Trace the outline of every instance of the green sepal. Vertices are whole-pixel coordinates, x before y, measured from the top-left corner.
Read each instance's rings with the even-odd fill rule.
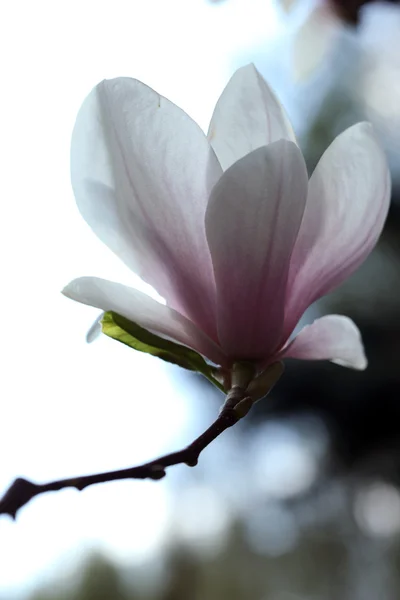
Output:
[[[161,337],[151,332],[131,321],[112,311],[105,312],[101,320],[102,333],[136,350],[153,355],[161,359],[189,370],[198,372],[202,374],[221,390],[224,391],[222,384],[213,376],[214,368],[206,362],[202,356],[195,351],[187,347]]]

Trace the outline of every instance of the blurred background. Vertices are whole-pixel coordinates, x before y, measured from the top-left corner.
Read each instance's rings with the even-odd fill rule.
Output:
[[[204,452],[197,469],[175,466],[161,482],[129,481],[94,486],[81,493],[71,490],[39,497],[22,509],[16,522],[0,517],[0,600],[26,600],[398,600],[400,593],[400,189],[400,2],[276,0],[61,0],[21,0],[0,5],[1,93],[0,130],[1,180],[2,358],[0,441],[0,493],[19,475],[39,481],[131,466],[187,444],[213,421],[223,398],[202,379],[104,338],[88,346],[84,337],[97,312],[63,298],[59,292],[70,279],[83,275],[103,276],[154,292],[130,273],[94,236],[77,213],[69,181],[69,141],[76,113],[85,95],[100,79],[123,75],[139,78],[182,107],[206,129],[216,99],[235,68],[252,61],[275,89],[289,113],[311,171],[325,148],[340,131],[363,118],[372,121],[388,156],[394,181],[392,205],[383,238],[366,263],[342,288],[313,307],[304,322],[331,311],[350,315],[361,329],[370,363],[367,372],[357,373],[326,363],[288,362],[284,376],[266,401],[257,404],[245,421],[223,435]]]

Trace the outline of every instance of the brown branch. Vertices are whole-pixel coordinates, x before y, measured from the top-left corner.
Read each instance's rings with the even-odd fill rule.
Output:
[[[42,484],[37,484],[22,478],[16,479],[0,501],[0,514],[7,514],[15,519],[18,510],[26,504],[34,497],[40,494],[52,491],[57,491],[69,487],[74,487],[80,491],[88,486],[100,483],[125,479],[148,479],[158,480],[165,476],[167,467],[179,464],[185,464],[191,467],[196,465],[202,451],[225,430],[232,426],[249,411],[253,403],[250,397],[244,397],[243,390],[235,386],[228,395],[225,403],[218,417],[208,429],[188,446],[180,451],[168,454],[152,461],[136,467],[72,478],[58,480]]]

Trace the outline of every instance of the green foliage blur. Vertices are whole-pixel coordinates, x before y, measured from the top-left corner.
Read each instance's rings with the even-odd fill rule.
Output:
[[[141,567],[123,568],[117,566],[101,555],[93,555],[69,584],[55,582],[31,595],[30,600],[303,600],[350,598],[359,599],[381,598],[387,600],[398,598],[400,593],[400,542],[378,544],[378,552],[376,541],[361,534],[353,527],[350,519],[339,528],[331,523],[323,527],[315,526],[302,536],[301,541],[292,550],[273,556],[257,551],[249,544],[242,523],[238,522],[233,526],[222,550],[218,552],[199,552],[198,548],[182,545],[171,548],[161,564],[150,564]]]

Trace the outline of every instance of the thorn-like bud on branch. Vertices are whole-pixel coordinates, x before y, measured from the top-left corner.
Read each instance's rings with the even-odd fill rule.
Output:
[[[253,404],[253,399],[248,396],[239,401],[238,404],[235,406],[234,411],[235,415],[240,419],[246,416]]]
[[[243,399],[244,395],[244,390],[241,388],[236,386],[232,388],[231,388],[222,407],[221,406],[221,411],[227,409],[232,409]]]
[[[166,474],[165,468],[161,465],[155,465],[151,467],[151,478],[155,480],[158,480],[163,478]]]
[[[250,382],[246,390],[246,395],[249,395],[252,399],[255,402],[266,396],[271,390],[277,382],[283,373],[284,369],[284,366],[282,362],[276,362],[270,366]]]
[[[87,483],[83,482],[82,482],[78,479],[77,478],[76,483],[73,484],[73,488],[74,487],[79,491],[83,491],[88,485]]]
[[[200,455],[205,448],[227,429],[233,426],[248,413],[254,401],[245,390],[244,386],[248,387],[250,382],[254,376],[255,369],[249,365],[235,365],[234,374],[235,384],[228,394],[226,402],[218,418],[197,438],[188,446],[182,450],[167,454],[153,461],[137,466],[108,472],[57,480],[41,484],[36,484],[24,479],[20,478],[15,481],[0,500],[0,514],[9,514],[14,520],[18,510],[34,497],[47,492],[56,491],[71,487],[81,490],[92,485],[112,481],[126,479],[144,479],[149,478],[155,480],[162,479],[166,474],[167,468],[178,464],[185,464],[191,467],[196,466]]]

